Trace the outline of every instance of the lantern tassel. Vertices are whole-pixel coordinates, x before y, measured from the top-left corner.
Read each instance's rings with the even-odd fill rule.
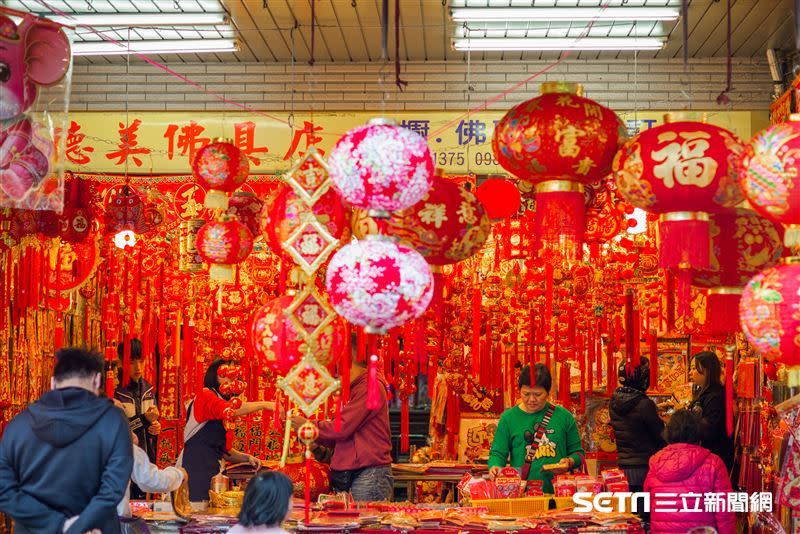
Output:
[[[480,344],[481,310],[481,289],[475,288],[473,293],[472,308],[472,316],[473,320],[472,329],[472,368],[473,376],[478,376],[480,371]]]
[[[742,290],[739,288],[726,288],[720,287],[711,289],[708,294],[707,301],[706,323],[705,326],[707,334],[714,336],[721,336],[736,332],[739,327],[739,303],[741,299]]]
[[[710,264],[710,236],[708,215],[701,212],[680,212],[662,215],[659,225],[660,266],[675,269],[686,265],[695,269],[707,269]]]
[[[366,406],[368,410],[377,410],[380,406],[380,382],[378,376],[378,355],[373,354],[369,357],[368,372],[368,384],[367,401]]]
[[[410,425],[409,402],[408,397],[403,397],[401,405],[401,435],[400,452],[407,453],[410,448]]]
[[[343,406],[342,395],[335,395],[335,410],[334,427],[336,432],[341,432],[342,421],[341,414]]]
[[[726,413],[726,430],[728,436],[732,436],[734,428],[733,407],[734,409],[733,386],[734,360],[732,349],[731,351],[727,351],[726,359],[725,378]]]
[[[649,354],[650,376],[650,388],[656,388],[658,383],[659,362],[658,359],[658,344],[656,331],[651,331],[649,338]]]

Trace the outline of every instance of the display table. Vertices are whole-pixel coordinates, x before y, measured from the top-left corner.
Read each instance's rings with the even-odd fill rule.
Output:
[[[464,474],[484,470],[487,466],[438,462],[433,462],[426,464],[393,464],[392,468],[394,481],[396,485],[406,484],[408,501],[416,502],[416,493],[415,489],[417,483],[438,482],[455,485],[462,480]]]

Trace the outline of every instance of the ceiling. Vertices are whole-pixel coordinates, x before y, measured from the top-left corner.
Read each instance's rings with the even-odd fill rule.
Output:
[[[189,53],[155,57],[161,61],[206,62],[238,61],[283,62],[307,62],[311,54],[311,0],[221,0],[231,17],[231,23],[241,45],[237,53]],[[598,0],[412,0],[401,0],[400,18],[400,57],[406,61],[465,61],[468,53],[452,50],[451,40],[464,27],[450,21],[449,7],[468,2],[470,6],[485,4],[523,6],[598,6]],[[381,0],[315,0],[315,61],[339,63],[371,61],[381,61]],[[791,0],[731,0],[733,54],[737,57],[763,57],[768,48],[786,49],[794,42],[792,8]],[[726,56],[726,0],[692,0],[689,7],[688,26],[689,56],[695,58],[722,57]],[[667,35],[666,46],[658,51],[639,51],[637,57],[667,59],[683,57],[683,25],[680,19],[672,22],[606,23],[593,25],[592,35]],[[471,52],[468,59],[519,61],[557,58],[560,52]],[[568,22],[531,24],[529,35],[548,37],[579,34],[581,30]],[[604,51],[571,52],[571,57],[582,59],[608,59],[632,57],[633,52]],[[604,0],[602,4],[660,6],[675,5],[678,0]],[[126,61],[125,56],[94,56],[78,58],[79,63],[117,63]],[[390,1],[388,56],[394,57],[394,1]],[[40,0],[21,0],[34,6],[37,12],[47,12]],[[173,0],[175,8],[198,0]],[[164,0],[136,0],[136,4],[158,3]],[[127,4],[133,0],[117,0],[109,5]]]

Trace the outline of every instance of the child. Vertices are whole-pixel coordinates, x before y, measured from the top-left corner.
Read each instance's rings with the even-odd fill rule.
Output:
[[[250,481],[247,487],[240,512],[238,524],[228,531],[229,534],[287,534],[280,526],[290,512],[293,487],[291,480],[282,473],[269,471],[259,474]]]
[[[721,458],[699,445],[701,438],[701,422],[698,415],[684,409],[675,412],[667,425],[665,433],[668,446],[651,457],[649,471],[643,489],[651,494],[651,534],[685,533],[695,527],[714,527],[719,534],[736,534],[735,513],[726,511],[727,495],[732,489],[728,473]],[[722,502],[718,512],[705,512],[705,493],[720,493]],[[657,496],[661,493],[671,494],[665,498],[666,506],[679,511],[663,511]],[[684,503],[681,497],[688,494]]]

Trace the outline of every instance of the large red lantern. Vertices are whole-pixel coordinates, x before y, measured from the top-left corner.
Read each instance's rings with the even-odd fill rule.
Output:
[[[332,183],[337,192],[354,207],[376,211],[375,215],[387,216],[388,212],[407,208],[420,201],[431,185],[434,174],[433,160],[425,138],[415,132],[397,125],[390,119],[373,119],[367,124],[350,130],[336,144],[329,155],[328,164]]]
[[[198,151],[192,164],[193,174],[201,186],[207,190],[205,201],[205,207],[213,209],[228,209],[228,196],[242,185],[246,180],[249,173],[249,161],[246,155],[237,147],[229,141],[219,139],[203,147]]]
[[[693,276],[693,285],[709,289],[706,308],[706,332],[712,335],[721,335],[737,331],[738,307],[743,288],[751,278],[763,270],[776,264],[781,256],[783,251],[780,228],[774,223],[749,210],[738,209],[712,215],[710,219],[711,249],[710,247],[710,269],[695,272]]]
[[[521,195],[519,190],[514,182],[510,180],[501,178],[494,178],[486,180],[476,188],[475,195],[484,207],[490,219],[495,220],[511,217],[519,211],[521,204]]]
[[[443,177],[436,176],[431,188],[422,199],[412,207],[394,213],[387,219],[378,219],[371,217],[365,210],[355,210],[352,219],[353,234],[361,240],[369,234],[385,233],[399,239],[423,255],[430,265],[445,265],[461,261],[475,254],[484,244],[490,231],[490,222],[481,204],[474,195],[462,187]]]
[[[227,214],[235,217],[249,229],[254,238],[260,235],[261,221],[261,212],[263,208],[263,203],[254,193],[245,191],[235,191],[228,204]]]
[[[757,275],[749,282],[743,293],[740,306],[741,326],[748,340],[765,359],[781,361],[787,366],[790,387],[800,385],[800,311],[800,263],[793,257],[785,263],[768,269]]]
[[[219,220],[207,222],[198,232],[195,245],[203,260],[211,265],[209,274],[212,279],[220,281],[234,282],[234,274],[232,265],[240,263],[246,259],[253,247],[253,238],[246,226],[236,220],[223,217]]]
[[[758,133],[745,148],[745,153],[742,159],[740,182],[743,193],[753,208],[764,216],[785,225],[786,231],[784,238],[787,247],[795,248],[800,246],[800,115],[794,113],[788,122],[773,125]]]
[[[580,96],[581,88],[576,84],[546,83],[542,85],[542,95],[512,108],[496,125],[492,148],[500,165],[520,179],[535,184],[536,200],[535,229],[539,247],[557,249],[569,260],[581,256],[585,227],[584,185],[600,180],[608,174],[614,155],[625,136],[625,126],[614,112],[589,99]]]
[[[688,122],[670,122],[644,131],[626,143],[613,162],[618,191],[627,202],[648,212],[660,215],[659,228],[660,261],[661,267],[707,269],[709,265],[710,238],[709,231],[709,213],[715,213],[736,206],[742,199],[737,182],[738,160],[743,148],[735,135],[723,128],[708,123]]]
[[[351,323],[364,327],[368,333],[382,334],[390,329],[422,315],[430,303],[433,295],[433,279],[429,265],[419,253],[403,244],[397,243],[385,236],[370,235],[366,239],[352,242],[338,251],[330,261],[326,276],[326,288],[336,311]]]

